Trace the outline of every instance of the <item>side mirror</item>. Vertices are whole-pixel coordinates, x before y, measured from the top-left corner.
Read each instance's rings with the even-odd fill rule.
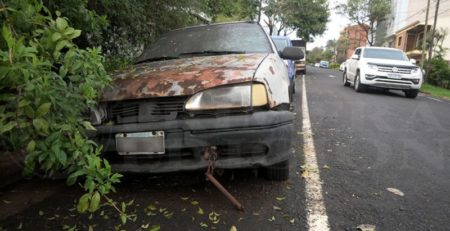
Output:
[[[352,54],[352,59],[359,60],[360,56],[359,58],[359,55],[354,54],[353,56]]]
[[[282,59],[297,60],[302,59],[304,58],[304,54],[302,50],[303,49],[301,49],[297,47],[285,47],[283,51],[281,52],[280,56]]]
[[[415,65],[416,65],[417,61],[414,59],[410,59],[410,62]]]

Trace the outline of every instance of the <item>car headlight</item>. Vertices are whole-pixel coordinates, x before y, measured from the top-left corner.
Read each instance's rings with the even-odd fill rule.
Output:
[[[420,68],[413,68],[411,71],[412,74],[419,73]]]
[[[106,106],[104,105],[99,105],[96,107],[91,108],[90,113],[90,121],[92,125],[100,125],[107,117],[107,113]]]
[[[211,110],[240,108],[255,106],[262,106],[267,105],[268,101],[266,87],[262,84],[253,84],[249,85],[238,85],[209,89],[198,93],[194,95],[186,102],[185,107],[186,111]]]
[[[371,64],[367,64],[368,68],[370,69],[377,70],[377,65]]]

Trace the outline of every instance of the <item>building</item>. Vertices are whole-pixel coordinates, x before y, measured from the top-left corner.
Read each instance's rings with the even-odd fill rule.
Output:
[[[387,32],[383,45],[389,47],[394,47],[402,50],[406,52],[409,58],[413,58],[420,62],[422,61],[422,43],[424,36],[427,1],[407,0],[392,0],[392,11],[386,22],[387,26]],[[450,1],[441,0],[440,2],[436,27],[439,30],[450,32]],[[436,2],[431,0],[428,21],[428,26],[427,30],[431,31],[434,21]],[[450,48],[450,36],[447,35],[443,42],[443,46],[446,48]],[[448,51],[444,58],[450,61],[450,54]]]
[[[354,51],[357,47],[366,46],[367,44],[367,31],[362,26],[358,25],[352,25],[348,26],[341,31],[340,36],[337,43],[337,62],[340,63],[351,57]]]

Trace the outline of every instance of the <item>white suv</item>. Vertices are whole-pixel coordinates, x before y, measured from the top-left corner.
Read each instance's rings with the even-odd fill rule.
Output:
[[[415,65],[415,60],[409,60],[404,52],[398,49],[379,47],[361,47],[356,49],[351,59],[347,60],[343,76],[343,82],[344,86],[349,86],[353,83],[355,91],[362,92],[368,86],[372,87],[388,89],[403,90],[407,98],[415,98],[422,84],[423,76],[421,69]]]

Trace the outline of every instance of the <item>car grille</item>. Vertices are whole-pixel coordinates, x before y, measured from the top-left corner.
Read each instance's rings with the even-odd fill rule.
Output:
[[[108,115],[109,119],[119,124],[128,123],[147,122],[151,122],[173,120],[177,118],[178,114],[184,112],[184,105],[187,98],[185,97],[163,97],[161,98],[150,99],[142,100],[128,101],[112,102],[108,104]]]
[[[377,67],[378,71],[383,72],[391,73],[406,74],[411,74],[411,70],[412,68],[397,67],[391,66],[385,66],[377,65]]]

